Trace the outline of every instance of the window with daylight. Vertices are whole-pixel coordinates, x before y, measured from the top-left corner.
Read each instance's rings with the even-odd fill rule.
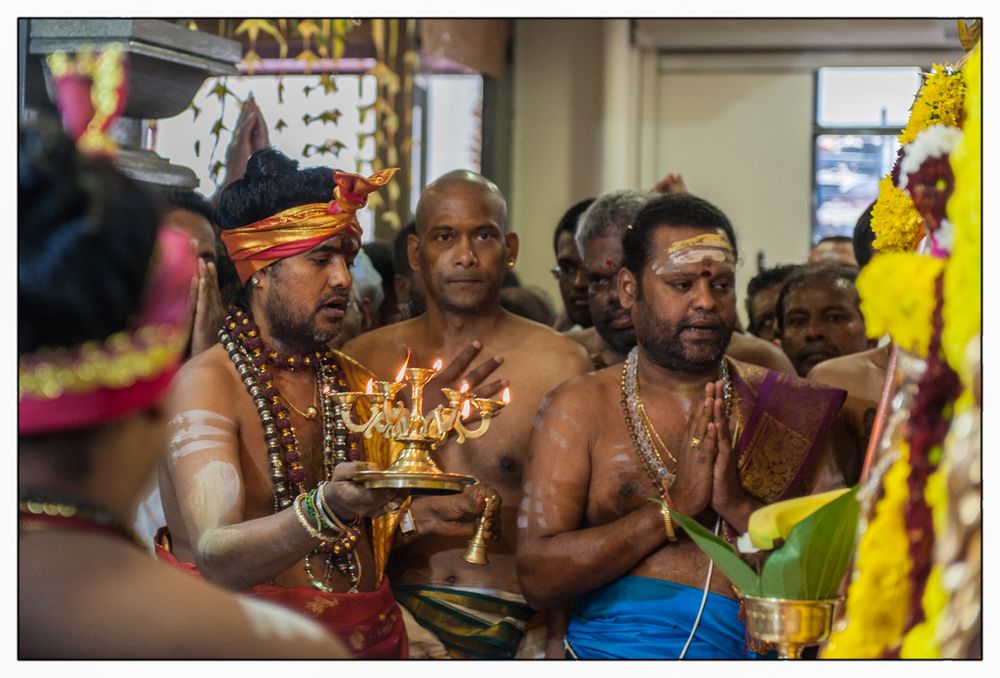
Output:
[[[837,235],[851,236],[858,217],[877,197],[879,180],[890,172],[899,148],[897,137],[907,121],[910,109],[921,83],[920,67],[888,68],[818,68],[816,79],[816,117],[814,131],[814,212],[812,240],[814,244],[825,237]]]

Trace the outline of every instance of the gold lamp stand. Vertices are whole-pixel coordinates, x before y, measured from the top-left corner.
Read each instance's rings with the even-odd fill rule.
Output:
[[[379,434],[404,446],[391,465],[383,470],[368,470],[357,473],[352,479],[370,489],[407,489],[414,495],[449,494],[460,492],[467,486],[478,482],[474,476],[441,472],[430,454],[454,432],[458,443],[481,437],[488,431],[491,420],[507,403],[510,391],[505,391],[505,400],[497,401],[477,397],[466,390],[441,389],[448,401],[448,406],[439,405],[425,415],[423,411],[423,389],[440,368],[409,368],[405,366],[394,381],[372,381],[367,391],[332,393],[338,415],[350,431],[362,434],[366,438]],[[367,421],[360,423],[353,420],[353,405],[360,399],[367,399],[372,407]],[[403,402],[396,402],[396,394],[407,383],[411,390],[411,408],[407,409]],[[462,422],[475,408],[481,420],[476,430],[468,430]]]

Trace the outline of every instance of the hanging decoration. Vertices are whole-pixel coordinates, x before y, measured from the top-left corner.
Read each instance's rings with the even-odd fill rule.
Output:
[[[871,225],[891,253],[877,255],[857,279],[869,335],[887,332],[904,353],[898,377],[901,383],[880,447],[881,453],[864,492],[860,539],[844,615],[821,656],[844,658],[926,658],[971,656],[976,650],[976,633],[981,635],[980,608],[964,589],[981,590],[980,536],[978,443],[973,439],[982,405],[976,394],[981,324],[981,48],[978,43],[955,68],[935,65],[912,110],[910,121],[900,138],[903,143],[899,161],[880,192],[883,213],[896,216]],[[922,223],[916,252],[911,207]],[[900,192],[911,200],[904,210]]]

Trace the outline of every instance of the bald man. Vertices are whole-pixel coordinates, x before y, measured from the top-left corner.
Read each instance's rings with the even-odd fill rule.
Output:
[[[500,306],[500,291],[505,272],[516,264],[518,237],[507,229],[507,200],[492,182],[472,172],[456,171],[442,176],[422,192],[416,212],[416,234],[409,236],[408,257],[411,267],[423,280],[427,289],[426,312],[411,319],[367,333],[347,344],[342,350],[371,369],[379,379],[392,379],[411,349],[411,365],[429,367],[438,357],[447,364],[472,342],[481,345],[481,356],[500,359],[493,384],[474,389],[481,393],[509,383],[512,400],[485,437],[458,445],[451,441],[436,452],[443,471],[475,475],[481,483],[457,495],[416,497],[408,517],[404,517],[388,569],[397,601],[414,616],[407,628],[411,639],[410,656],[509,658],[517,654],[528,621],[534,614],[521,595],[514,564],[515,517],[521,498],[521,476],[533,419],[544,395],[566,379],[588,372],[591,364],[583,347],[546,326],[511,314]],[[490,520],[491,537],[488,565],[472,565],[461,559],[489,493],[500,498],[499,519]]]

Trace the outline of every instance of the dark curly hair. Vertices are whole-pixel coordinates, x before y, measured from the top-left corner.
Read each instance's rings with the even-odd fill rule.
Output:
[[[220,196],[216,213],[217,223],[222,230],[237,228],[256,222],[293,207],[313,203],[327,202],[332,199],[334,185],[332,168],[324,167],[298,168],[298,162],[288,157],[277,148],[272,147],[256,151],[248,161],[245,175],[225,188]],[[235,292],[231,301],[245,307],[249,304],[250,280]]]
[[[655,229],[660,226],[689,227],[709,229],[722,229],[732,246],[734,254],[738,259],[737,238],[732,225],[728,218],[719,208],[705,200],[688,193],[660,195],[651,199],[637,212],[630,227],[625,231],[623,239],[623,266],[634,273],[641,289],[641,273],[651,257],[650,249]]]

